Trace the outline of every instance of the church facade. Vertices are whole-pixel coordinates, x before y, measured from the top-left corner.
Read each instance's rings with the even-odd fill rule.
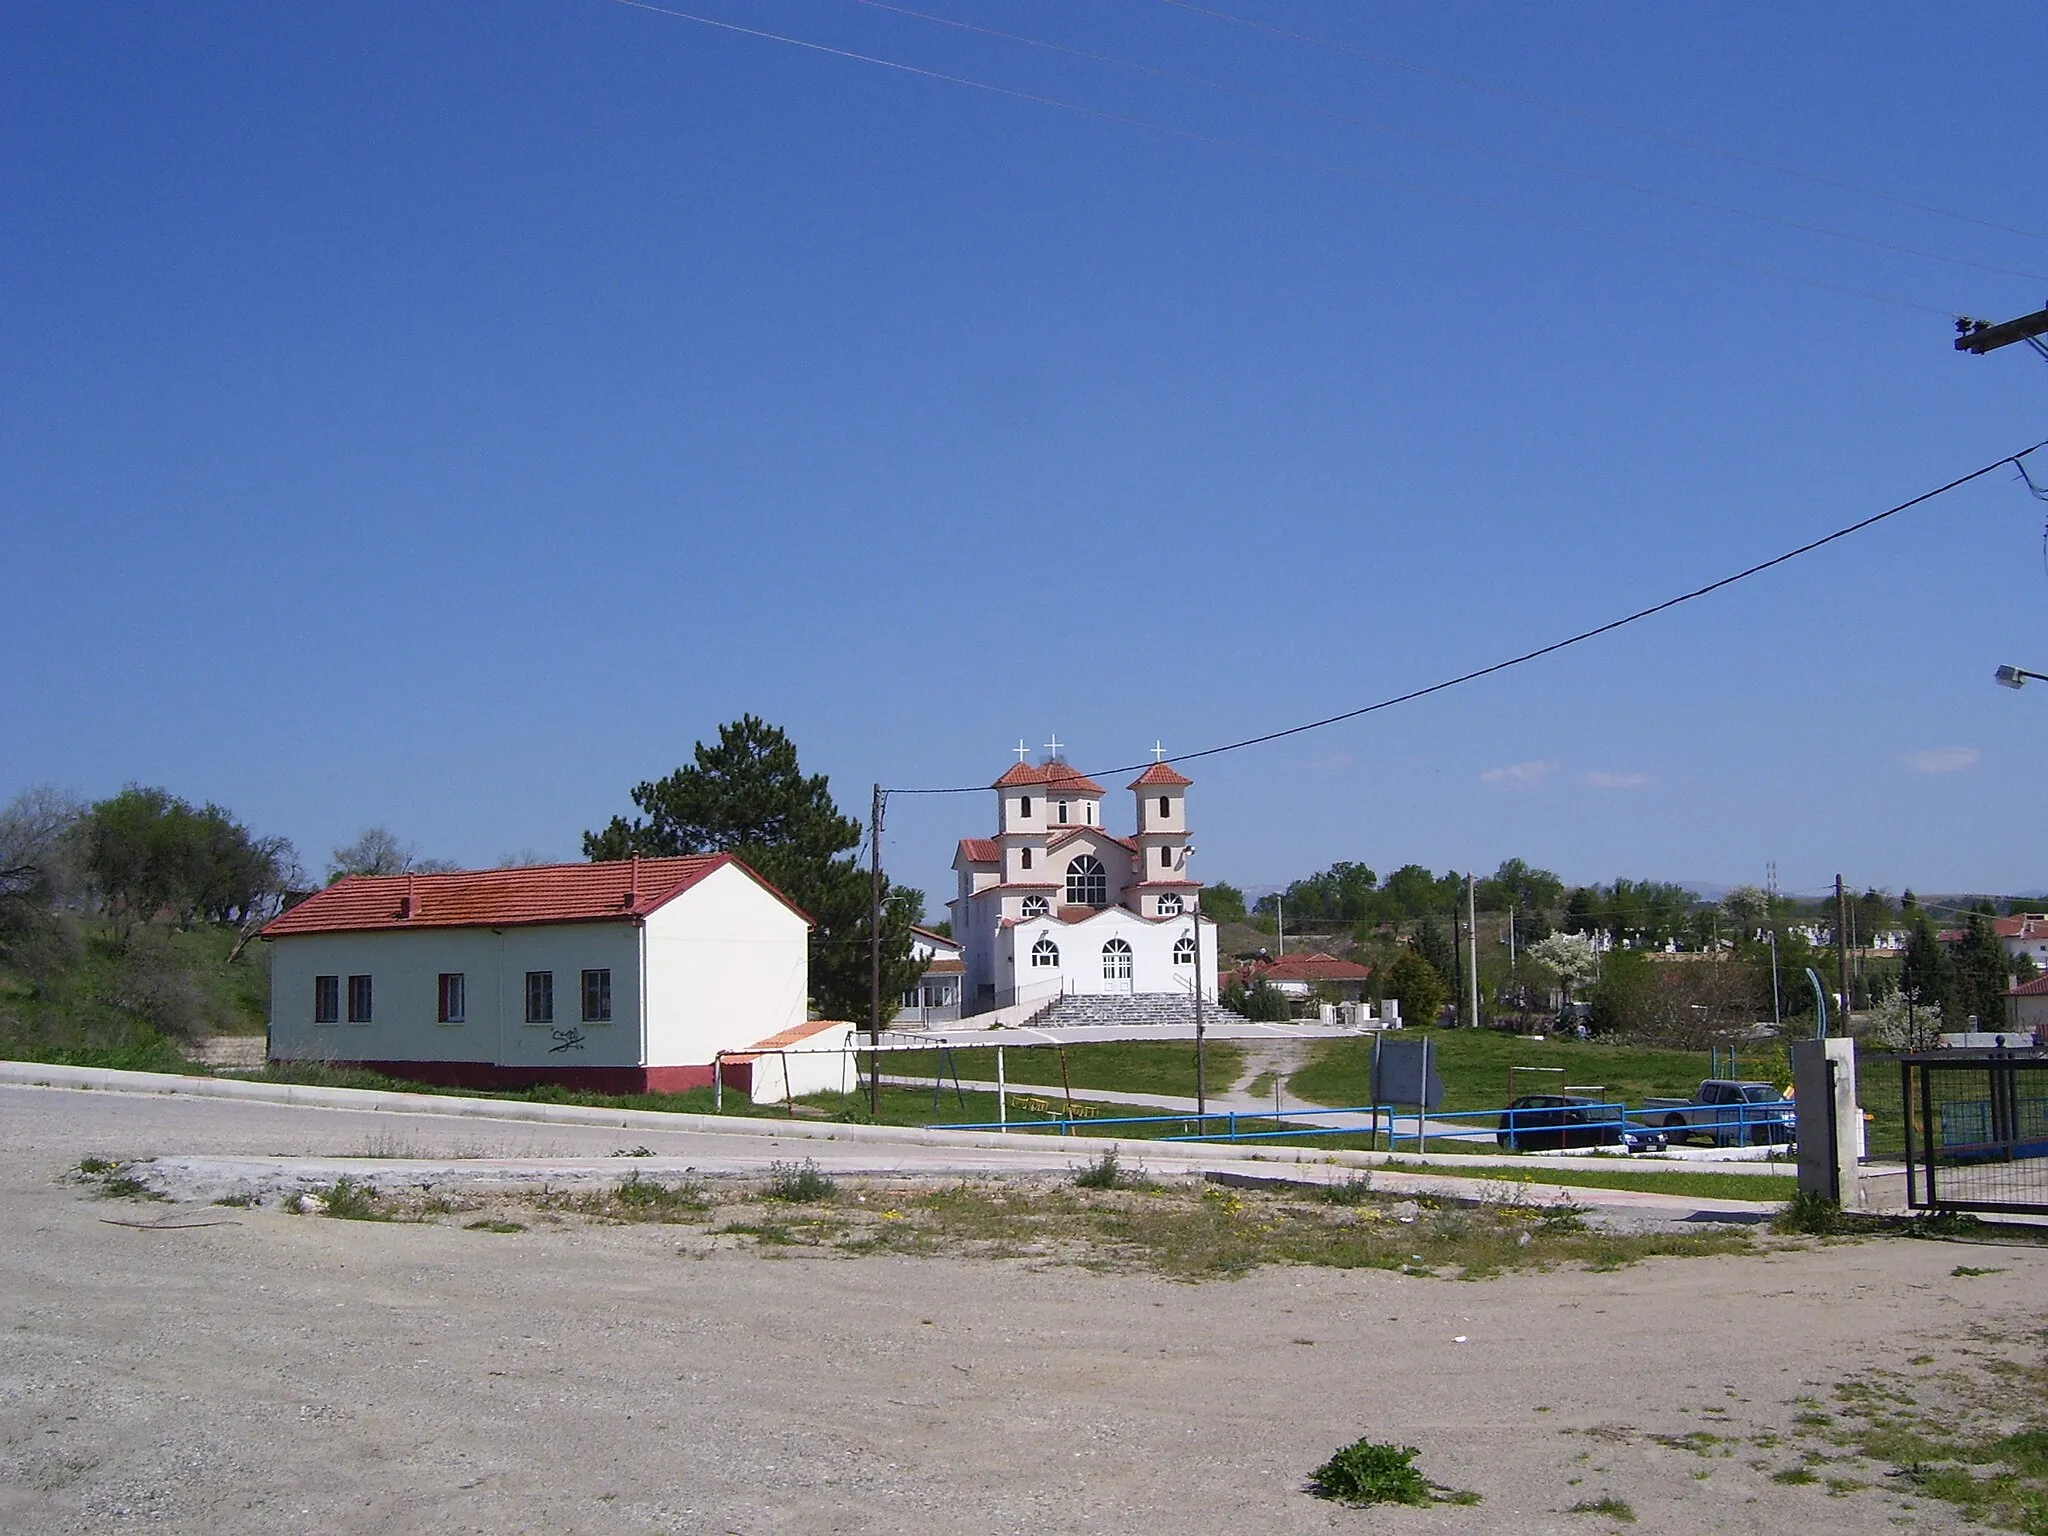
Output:
[[[963,944],[963,1008],[971,1014],[1066,994],[1148,994],[1216,997],[1216,926],[1199,915],[1200,883],[1189,877],[1190,842],[1185,795],[1193,781],[1158,761],[1127,786],[1135,798],[1135,830],[1128,836],[1110,832],[1103,813],[1104,788],[1055,757],[1042,765],[1020,761],[994,782],[998,826],[994,837],[961,839],[956,856],[957,895],[949,904],[955,937]]]

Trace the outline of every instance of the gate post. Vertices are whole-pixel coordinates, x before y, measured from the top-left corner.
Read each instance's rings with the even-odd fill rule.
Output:
[[[1791,1050],[1796,1117],[1798,1189],[1803,1193],[1816,1193],[1847,1208],[1862,1205],[1858,1157],[1862,1114],[1857,1104],[1854,1041],[1846,1037],[1792,1041]]]

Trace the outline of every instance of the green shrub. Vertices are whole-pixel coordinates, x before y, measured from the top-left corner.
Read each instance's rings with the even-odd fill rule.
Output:
[[[768,1184],[765,1192],[768,1198],[793,1203],[807,1203],[831,1198],[836,1191],[836,1182],[819,1169],[814,1159],[806,1158],[802,1164],[776,1162],[770,1163]]]
[[[1611,1495],[1604,1495],[1598,1499],[1582,1500],[1569,1507],[1567,1513],[1600,1515],[1625,1523],[1634,1523],[1637,1517],[1633,1507],[1626,1501]]]
[[[1418,1454],[1416,1448],[1373,1442],[1363,1438],[1337,1452],[1311,1474],[1310,1488],[1317,1496],[1359,1506],[1383,1503],[1423,1506],[1433,1503],[1433,1486],[1411,1463]]]
[[[643,1179],[636,1169],[614,1192],[614,1197],[621,1206],[649,1215],[677,1211],[694,1211],[704,1209],[706,1202],[703,1187],[694,1180],[684,1179],[672,1184]]]
[[[1117,1147],[1112,1146],[1107,1148],[1093,1161],[1085,1165],[1075,1173],[1074,1182],[1079,1188],[1108,1190],[1131,1187],[1135,1181],[1123,1167]]]
[[[1774,1218],[1772,1224],[1773,1230],[1780,1233],[1823,1236],[1841,1231],[1843,1224],[1843,1212],[1839,1202],[1815,1191],[1801,1190],[1783,1206]]]
[[[1367,1171],[1349,1176],[1339,1181],[1318,1185],[1315,1191],[1316,1198],[1324,1203],[1346,1206],[1365,1204],[1370,1200],[1372,1189],[1372,1173]]]

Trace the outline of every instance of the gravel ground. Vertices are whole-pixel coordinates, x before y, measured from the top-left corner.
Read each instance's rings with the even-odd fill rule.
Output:
[[[99,1200],[64,1175],[83,1156],[595,1157],[645,1141],[658,1156],[715,1161],[725,1137],[696,1138],[54,1090],[0,1089],[0,1333],[0,1530],[256,1532],[1134,1532],[1608,1532],[1615,1520],[1565,1511],[1608,1493],[1633,1505],[1636,1532],[1954,1530],[1954,1512],[1883,1484],[1843,1495],[1777,1482],[1799,1396],[1826,1398],[1852,1372],[1969,1370],[1987,1351],[2037,1359],[2048,1298],[2048,1251],[1890,1240],[1465,1283],[1379,1272],[1277,1269],[1206,1286],[1020,1262],[764,1256],[738,1248],[685,1258],[662,1228],[569,1224],[515,1235]],[[1306,1496],[1303,1478],[1335,1448],[1363,1434],[1419,1447],[1429,1477],[1482,1498],[1475,1506],[1353,1511]],[[232,1223],[161,1231],[108,1224],[168,1211]],[[1706,1428],[1739,1452],[1711,1457],[1653,1441]],[[760,1160],[819,1150],[732,1137]]]

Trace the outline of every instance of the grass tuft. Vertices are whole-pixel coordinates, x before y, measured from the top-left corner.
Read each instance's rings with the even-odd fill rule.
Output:
[[[1631,1503],[1612,1495],[1604,1495],[1597,1499],[1582,1500],[1569,1507],[1566,1513],[1597,1515],[1613,1519],[1626,1524],[1633,1524],[1638,1519]]]
[[[765,1191],[766,1198],[792,1203],[804,1203],[828,1200],[836,1193],[836,1182],[819,1169],[814,1159],[806,1159],[801,1164],[774,1162],[769,1166],[769,1179]]]
[[[1310,1475],[1310,1490],[1320,1497],[1358,1506],[1386,1503],[1424,1507],[1432,1502],[1432,1483],[1412,1464],[1418,1449],[1361,1439],[1341,1449]]]

